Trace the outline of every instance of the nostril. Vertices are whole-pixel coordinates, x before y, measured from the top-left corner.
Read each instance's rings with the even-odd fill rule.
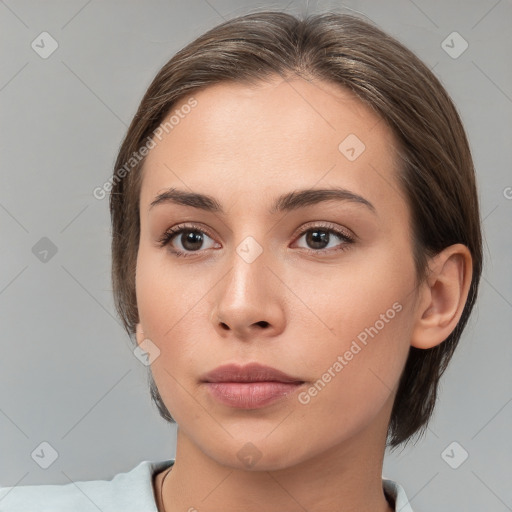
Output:
[[[262,327],[267,327],[269,325],[267,321],[260,321],[256,323]]]

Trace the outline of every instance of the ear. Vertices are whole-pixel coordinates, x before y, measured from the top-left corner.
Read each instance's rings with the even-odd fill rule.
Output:
[[[420,287],[419,299],[417,303],[417,313],[410,344],[416,348],[425,349],[430,348],[440,344],[450,335],[455,328],[462,314],[467,299],[472,277],[472,258],[469,249],[461,244],[455,244],[446,248],[429,261],[429,274],[425,281]]]
[[[137,344],[140,345],[145,338],[144,332],[143,332],[141,323],[137,323],[136,326],[136,336]]]

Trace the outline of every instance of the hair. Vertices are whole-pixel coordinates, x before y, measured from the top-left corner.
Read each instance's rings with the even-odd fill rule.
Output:
[[[417,284],[424,280],[428,272],[428,259],[450,245],[460,242],[470,249],[473,270],[469,293],[460,319],[454,330],[440,345],[427,349],[411,347],[398,385],[387,433],[387,445],[393,448],[423,434],[432,415],[437,397],[438,383],[452,356],[475,303],[482,267],[482,239],[475,173],[468,141],[457,109],[438,79],[416,55],[395,39],[370,23],[356,16],[331,12],[297,18],[285,12],[268,11],[248,14],[226,21],[208,31],[177,52],[159,71],[147,90],[121,144],[115,165],[110,200],[112,227],[112,281],[115,307],[129,335],[133,335],[139,322],[135,286],[135,274],[140,231],[139,204],[144,158],[133,158],[149,140],[175,104],[195,91],[223,82],[260,83],[276,75],[321,79],[347,88],[384,120],[396,136],[401,164],[397,170],[397,179],[411,213],[412,242]],[[150,394],[161,416],[169,422],[174,422],[150,376]],[[127,161],[132,169],[126,171]]]

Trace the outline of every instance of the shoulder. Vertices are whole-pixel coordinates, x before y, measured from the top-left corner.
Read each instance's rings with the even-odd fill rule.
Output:
[[[382,478],[383,487],[385,494],[391,497],[395,503],[394,511],[399,512],[414,512],[409,502],[408,498],[404,489],[400,484],[395,481],[386,478]]]
[[[143,461],[128,472],[119,473],[110,480],[101,480],[79,481],[66,484],[14,486],[10,487],[0,487],[0,512],[68,512],[72,510],[76,512],[119,512],[117,511],[157,512],[153,490],[152,480],[155,473],[164,469],[172,464],[172,459],[162,461]]]

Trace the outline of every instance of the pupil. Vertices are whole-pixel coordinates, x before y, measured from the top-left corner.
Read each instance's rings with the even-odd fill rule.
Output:
[[[195,250],[199,249],[203,241],[202,236],[199,232],[195,231],[190,231],[186,233],[188,234],[183,233],[182,238],[182,244],[185,249],[190,250]]]
[[[315,248],[320,249],[324,248],[328,243],[329,234],[325,231],[319,230],[309,231],[309,233],[307,236],[307,242]]]

